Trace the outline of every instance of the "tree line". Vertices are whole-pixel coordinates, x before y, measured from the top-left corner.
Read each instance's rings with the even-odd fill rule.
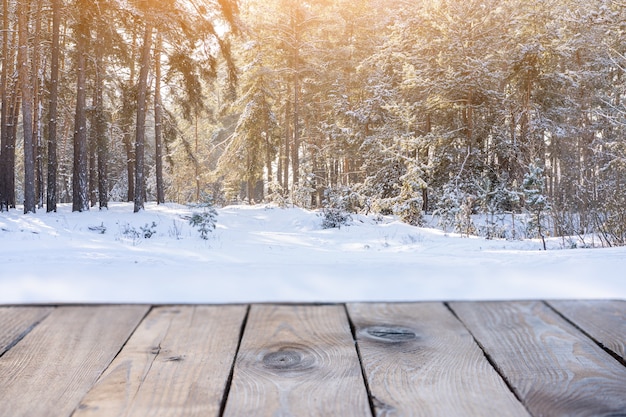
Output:
[[[177,117],[189,118],[191,113],[205,107],[201,83],[209,83],[217,77],[217,62],[220,57],[232,85],[236,77],[229,42],[220,35],[220,31],[234,34],[239,29],[234,19],[238,12],[235,2],[224,0],[209,1],[139,0],[129,2],[110,0],[52,0],[48,1],[2,0],[2,55],[1,78],[0,209],[16,208],[16,187],[23,200],[25,214],[47,205],[47,211],[56,211],[57,202],[70,200],[74,211],[84,211],[95,205],[105,209],[112,194],[110,174],[116,175],[118,185],[123,182],[125,199],[134,202],[135,211],[141,210],[148,196],[146,188],[146,129],[150,124],[152,159],[156,181],[154,196],[160,203],[165,201],[163,138],[174,130]],[[170,116],[163,104],[164,81],[172,85],[167,94],[169,100],[176,100],[183,113]]]
[[[339,205],[346,210],[396,214],[409,223],[419,224],[424,213],[437,214],[443,226],[470,232],[472,214],[534,213],[539,233],[582,235],[594,231],[610,244],[626,244],[625,145],[626,115],[626,6],[621,0],[463,0],[386,1],[380,0],[243,0],[239,1],[161,0],[157,1],[3,0],[2,65],[2,142],[0,150],[0,207],[15,207],[17,189],[27,211],[70,199],[78,212],[97,204],[105,208],[109,199],[134,201],[135,210],[140,210],[145,200],[187,202],[211,195],[216,202],[271,201],[314,207]],[[541,228],[543,213],[549,213],[550,224]]]

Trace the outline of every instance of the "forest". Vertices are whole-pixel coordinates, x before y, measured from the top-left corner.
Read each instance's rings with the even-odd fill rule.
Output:
[[[1,77],[0,210],[12,210],[23,204],[24,212],[56,211],[57,204],[71,203],[74,212],[106,208],[109,201],[130,201],[139,212],[147,201],[186,203],[210,200],[215,205],[269,202],[340,213],[392,214],[410,224],[421,225],[425,215],[435,216],[444,230],[490,237],[511,237],[501,219],[525,216],[529,237],[594,235],[605,246],[626,245],[626,2],[616,0],[2,0]],[[488,220],[479,226],[473,220],[477,214]]]

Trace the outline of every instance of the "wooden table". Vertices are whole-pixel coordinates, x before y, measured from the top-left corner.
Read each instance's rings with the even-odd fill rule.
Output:
[[[508,301],[490,302],[375,303],[287,305],[283,304],[153,306],[149,305],[24,306],[0,306],[0,417],[104,416],[462,416],[626,416],[626,301]]]

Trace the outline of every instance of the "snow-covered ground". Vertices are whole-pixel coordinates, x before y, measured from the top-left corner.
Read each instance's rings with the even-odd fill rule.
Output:
[[[171,204],[161,205],[148,204],[145,211],[134,214],[129,203],[113,203],[108,211],[91,210],[85,213],[72,213],[69,205],[61,205],[58,212],[23,215],[18,209],[0,214],[0,303],[81,302],[212,303],[267,301],[305,302],[494,299],[583,298],[626,298],[626,248],[590,249],[560,249],[560,240],[551,241],[549,251],[542,251],[539,241],[511,241],[461,237],[434,229],[413,227],[388,218],[377,221],[371,217],[353,216],[352,226],[323,230],[319,213],[293,208],[286,209],[264,206],[230,206],[218,210],[217,227],[208,240],[201,239],[198,232],[183,217],[190,214],[189,207]],[[146,239],[142,228],[155,234]]]

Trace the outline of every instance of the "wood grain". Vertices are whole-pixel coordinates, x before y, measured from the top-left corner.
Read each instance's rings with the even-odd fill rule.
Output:
[[[148,307],[138,306],[104,306],[100,307],[60,307],[51,312],[47,318],[27,335],[13,348],[0,358],[0,386],[2,390],[2,405],[0,409],[0,416],[6,417],[59,416],[68,416],[118,352],[133,330],[147,311]]]
[[[238,416],[324,416],[371,416],[367,395],[355,346],[343,306],[288,306],[252,305],[235,368],[233,380],[224,415],[229,417]]]
[[[626,301],[582,300],[577,301],[551,301],[549,304],[604,347],[610,350],[624,361],[626,361]]]
[[[378,416],[529,416],[525,408],[514,396],[498,374],[487,361],[467,330],[442,303],[412,303],[408,304],[348,304],[348,311],[354,325],[361,357]]]
[[[149,416],[153,417],[176,416],[217,416],[233,363],[247,306],[176,306],[155,308],[140,325],[122,351],[82,402],[74,417],[100,416]]]
[[[12,347],[24,337],[40,322],[54,309],[51,307],[0,307],[0,356],[2,356],[6,351]]]
[[[617,416],[626,414],[626,369],[591,340],[563,319],[542,302],[489,302],[485,303],[450,303],[451,307],[468,328],[532,414],[538,416]]]

